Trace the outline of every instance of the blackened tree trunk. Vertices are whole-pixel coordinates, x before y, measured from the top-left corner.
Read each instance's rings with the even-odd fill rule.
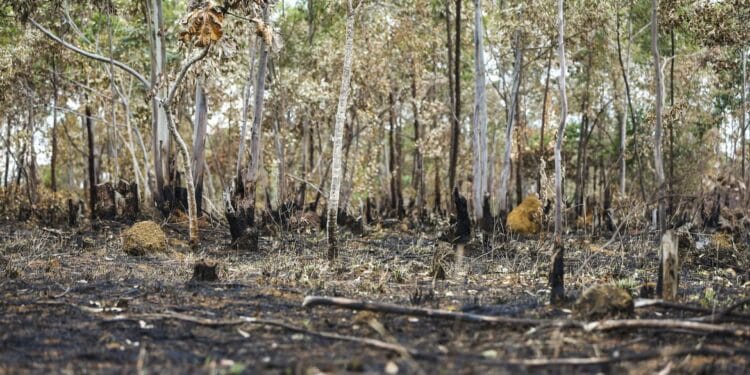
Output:
[[[97,178],[97,174],[95,168],[95,158],[94,135],[90,107],[87,105],[85,109],[85,125],[87,134],[88,150],[88,174],[89,196],[90,213],[92,219],[96,219],[95,210],[97,199],[97,192],[96,188],[98,183]]]
[[[561,109],[560,110],[560,123],[558,128],[555,149],[555,193],[556,197],[555,210],[555,229],[554,244],[552,260],[552,269],[550,273],[551,299],[551,304],[556,304],[562,302],[565,296],[564,279],[564,245],[562,239],[562,204],[563,200],[562,187],[562,180],[561,151],[567,115],[566,74],[566,69],[564,35],[565,26],[563,4],[565,0],[558,0],[558,51],[560,70],[559,84]]]
[[[4,187],[7,188],[8,186],[8,181],[10,165],[9,166],[11,151],[11,145],[10,141],[12,124],[11,116],[9,114],[7,118],[7,123],[5,143],[5,150],[6,148],[5,157],[4,180]]]
[[[453,86],[454,92],[453,97],[451,123],[452,124],[450,156],[448,174],[449,180],[449,189],[453,189],[456,184],[456,170],[459,151],[461,131],[460,126],[461,95],[460,80],[461,65],[460,63],[461,41],[461,10],[462,0],[456,0],[455,33],[454,59],[453,66],[453,75],[454,73]]]

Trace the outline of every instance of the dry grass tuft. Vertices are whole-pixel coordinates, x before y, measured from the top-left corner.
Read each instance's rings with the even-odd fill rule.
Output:
[[[143,221],[135,224],[130,228],[126,230],[122,233],[123,249],[128,255],[140,256],[157,252],[167,252],[167,240],[166,236],[158,224],[152,221]]]
[[[539,222],[540,222],[542,205],[539,199],[534,195],[528,195],[522,202],[522,203],[512,210],[508,216],[507,221],[508,228],[513,232],[523,234],[535,234],[539,232],[540,227]]]

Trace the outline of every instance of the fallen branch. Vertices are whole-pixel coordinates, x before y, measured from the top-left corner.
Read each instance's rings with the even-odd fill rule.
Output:
[[[583,326],[584,330],[589,331],[607,331],[621,329],[657,329],[682,330],[696,333],[717,334],[724,334],[732,336],[750,338],[750,330],[740,328],[732,326],[719,325],[692,321],[645,319],[641,320],[635,319],[629,319],[627,320],[606,320],[588,323]]]
[[[641,308],[654,307],[666,309],[678,310],[706,314],[710,315],[692,319],[691,320],[696,321],[717,323],[728,318],[737,318],[734,320],[750,320],[750,315],[746,314],[735,313],[732,311],[745,304],[750,303],[750,299],[740,301],[726,309],[717,313],[713,310],[698,306],[689,305],[666,301],[659,299],[636,299],[634,308],[638,309]]]
[[[573,321],[558,321],[531,319],[484,315],[443,310],[402,306],[393,304],[364,301],[336,297],[306,296],[302,305],[303,307],[326,306],[333,306],[355,310],[363,310],[375,312],[422,317],[494,324],[500,325],[533,326],[551,325],[556,326],[581,326],[581,324]]]
[[[412,356],[422,358],[434,358],[434,356],[411,349],[399,344],[385,342],[380,340],[368,338],[364,338],[327,332],[315,331],[292,325],[282,321],[249,317],[241,317],[238,319],[217,320],[205,318],[174,312],[168,312],[164,313],[152,313],[132,315],[118,315],[110,319],[103,321],[105,323],[125,320],[132,321],[160,319],[170,319],[188,322],[209,327],[234,326],[246,324],[250,324],[279,327],[290,331],[327,339],[353,342],[397,353],[404,356]]]

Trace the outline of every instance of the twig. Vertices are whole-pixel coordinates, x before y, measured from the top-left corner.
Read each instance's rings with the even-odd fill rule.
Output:
[[[356,310],[362,310],[385,313],[443,319],[448,319],[460,321],[485,323],[503,325],[530,326],[552,325],[565,326],[581,326],[581,324],[571,321],[557,321],[484,315],[449,311],[445,310],[402,306],[393,304],[363,301],[337,297],[308,296],[304,299],[302,307],[327,306],[333,306]]]

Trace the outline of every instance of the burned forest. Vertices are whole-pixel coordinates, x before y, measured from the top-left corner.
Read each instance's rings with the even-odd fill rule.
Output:
[[[94,373],[163,374],[517,374],[675,374],[750,373],[750,184],[747,62],[750,51],[750,3],[743,0],[431,0],[0,0],[0,374]]]

